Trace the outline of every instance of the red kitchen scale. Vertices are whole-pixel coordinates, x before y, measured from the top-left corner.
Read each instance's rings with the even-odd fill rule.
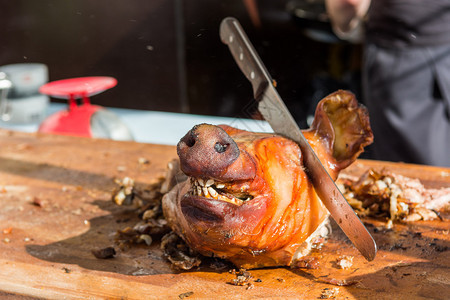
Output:
[[[134,140],[128,128],[122,122],[117,115],[102,107],[90,104],[90,97],[113,87],[117,85],[117,81],[114,77],[98,76],[92,77],[83,77],[59,80],[48,83],[40,87],[39,92],[56,98],[68,99],[68,106],[67,110],[60,111],[51,115],[42,122],[38,130],[39,132],[78,136],[84,137],[103,138],[118,140]],[[77,105],[77,99],[81,99],[82,105]]]

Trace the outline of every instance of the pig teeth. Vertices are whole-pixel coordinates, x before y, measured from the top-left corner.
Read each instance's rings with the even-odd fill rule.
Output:
[[[192,189],[191,194],[193,195],[210,198],[227,202],[239,206],[243,204],[244,200],[241,200],[234,197],[228,197],[224,195],[218,193],[215,189],[223,189],[226,185],[222,183],[215,183],[213,179],[209,179],[207,180],[199,178],[191,178],[191,183]],[[250,197],[246,200],[251,200]]]
[[[212,187],[208,187],[208,191],[210,195],[214,198],[217,198],[218,194]]]
[[[213,179],[209,179],[205,181],[204,179],[198,178],[199,179],[194,180],[194,184],[197,185],[201,186],[202,187],[208,187],[214,184],[214,180]]]
[[[235,199],[237,198],[229,198],[219,194],[218,196],[218,200],[219,200],[231,203],[235,205],[239,206],[243,204],[243,201],[241,200]]]
[[[207,187],[203,187],[202,189],[203,193],[205,196],[206,197],[210,196],[209,195],[208,188]]]

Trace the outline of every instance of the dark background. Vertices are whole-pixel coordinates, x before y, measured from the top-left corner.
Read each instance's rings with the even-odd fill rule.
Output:
[[[92,98],[92,102],[103,106],[235,117],[249,117],[252,113],[252,90],[250,84],[240,72],[226,46],[220,42],[219,25],[221,20],[228,16],[236,17],[240,21],[277,84],[277,89],[299,123],[304,127],[307,112],[313,110],[318,99],[339,88],[349,88],[358,94],[358,55],[357,47],[334,40],[327,22],[318,22],[315,15],[300,18],[294,16],[292,8],[303,7],[307,1],[273,1],[269,0],[253,1],[257,6],[258,19],[251,19],[246,0],[127,0],[64,0],[18,0],[12,1],[0,0],[0,65],[16,63],[35,62],[44,63],[49,67],[49,81],[82,76],[113,76],[119,81],[116,87]],[[323,30],[332,40],[313,38],[304,31],[310,28]],[[317,0],[313,6],[308,6],[310,12],[322,11],[324,3]]]

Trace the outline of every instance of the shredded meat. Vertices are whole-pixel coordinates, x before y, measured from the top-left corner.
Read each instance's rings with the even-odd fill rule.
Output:
[[[406,221],[431,220],[440,218],[439,211],[448,211],[450,200],[450,188],[432,189],[427,189],[418,179],[414,179],[390,172],[386,170],[378,171],[370,169],[359,178],[340,177],[339,182],[339,187],[348,201],[358,214],[362,216],[377,217],[386,217],[390,222],[397,221]]]

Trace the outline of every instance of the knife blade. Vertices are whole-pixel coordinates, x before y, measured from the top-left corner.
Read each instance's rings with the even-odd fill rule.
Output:
[[[258,109],[265,119],[271,126],[274,132],[295,141],[301,149],[307,174],[316,192],[336,222],[353,244],[368,261],[374,260],[378,248],[372,237],[340,191],[309,144],[289,111],[273,85],[271,76],[264,65],[240,24],[235,18],[227,17],[220,24],[220,35],[222,42],[228,46],[238,66],[247,78],[251,82],[255,99],[258,103]]]

